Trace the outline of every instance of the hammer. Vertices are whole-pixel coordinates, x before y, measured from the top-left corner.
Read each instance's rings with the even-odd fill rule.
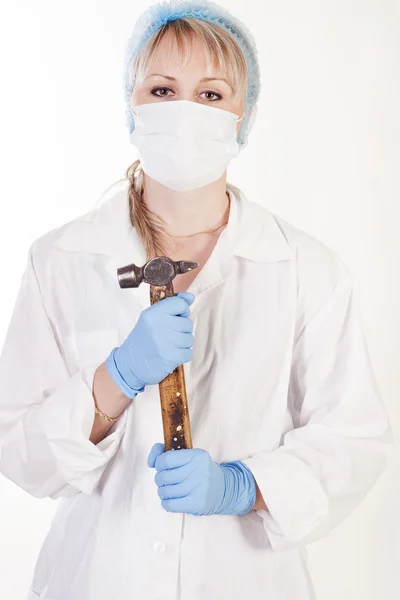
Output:
[[[159,387],[165,447],[165,451],[179,449],[189,449],[193,447],[192,442],[188,406],[183,365],[179,365],[176,369],[159,383]],[[183,274],[199,266],[198,262],[180,261],[174,261],[166,256],[152,258],[142,268],[132,264],[117,269],[117,277],[121,288],[136,288],[143,282],[150,283],[150,300],[152,305],[161,300],[174,295],[173,280],[177,274]]]

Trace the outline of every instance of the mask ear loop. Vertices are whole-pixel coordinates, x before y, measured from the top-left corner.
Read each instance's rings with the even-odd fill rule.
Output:
[[[238,123],[243,120],[246,115],[246,111],[244,111],[243,115],[241,117],[237,119],[237,123]],[[238,140],[238,137],[242,127],[242,125],[239,129],[238,135],[236,139]],[[239,143],[239,150],[243,149],[242,148],[242,144]]]

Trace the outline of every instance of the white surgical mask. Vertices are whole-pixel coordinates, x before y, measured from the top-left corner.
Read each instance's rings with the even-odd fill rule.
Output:
[[[149,176],[168,188],[179,191],[187,191],[201,187],[217,180],[223,175],[231,159],[239,154],[239,146],[237,142],[236,124],[241,120],[232,112],[191,101],[177,100],[176,101],[156,102],[136,106],[135,129],[130,135],[131,142],[137,147],[143,171]]]

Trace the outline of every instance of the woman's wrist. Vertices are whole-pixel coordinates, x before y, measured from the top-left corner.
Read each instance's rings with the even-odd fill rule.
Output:
[[[104,438],[114,422],[113,419],[121,416],[131,401],[120,389],[113,380],[107,370],[104,362],[96,370],[94,376],[92,393],[93,397],[95,414],[91,433],[89,438],[92,443],[97,444]],[[106,415],[112,419],[107,419],[99,413]]]
[[[254,505],[251,510],[255,511],[259,510],[263,510],[268,511],[268,508],[264,500],[258,485],[256,481],[256,500]]]
[[[105,361],[96,369],[93,382],[93,396],[97,405],[101,411],[111,417],[115,417],[121,414],[131,401],[132,399],[124,394],[120,387],[116,384],[106,368]]]

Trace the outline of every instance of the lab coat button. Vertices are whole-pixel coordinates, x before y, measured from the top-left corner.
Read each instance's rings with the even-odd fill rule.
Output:
[[[166,544],[163,542],[158,541],[153,544],[153,550],[156,552],[161,553],[165,551],[166,549]]]

